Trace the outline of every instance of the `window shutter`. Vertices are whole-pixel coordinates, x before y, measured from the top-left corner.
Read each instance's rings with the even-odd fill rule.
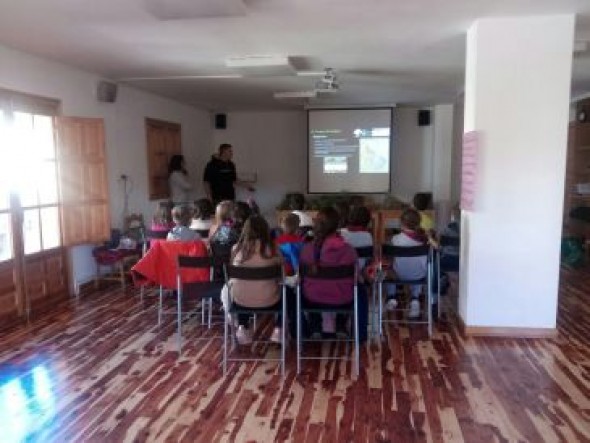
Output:
[[[71,246],[79,244],[100,242],[110,238],[110,220],[105,147],[104,124],[102,119],[70,117],[60,117],[55,119],[58,175],[61,205],[62,239],[64,246]]]

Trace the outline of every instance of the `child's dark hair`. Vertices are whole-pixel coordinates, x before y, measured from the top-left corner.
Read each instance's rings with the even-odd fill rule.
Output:
[[[402,227],[415,231],[419,229],[420,225],[421,219],[420,215],[418,211],[410,208],[405,210],[402,214],[400,218],[401,223]]]
[[[284,217],[283,222],[285,233],[289,234],[293,234],[297,232],[299,228],[300,223],[300,219],[298,215],[293,213],[290,213]]]
[[[259,240],[260,244],[259,254],[265,258],[270,258],[275,255],[274,244],[271,239],[269,225],[263,217],[258,215],[253,215],[245,221],[240,237],[234,249],[232,256],[232,260],[240,253],[241,263],[251,258],[255,251],[255,242]]]
[[[429,193],[419,192],[421,193],[416,193],[413,198],[413,205],[416,210],[421,211],[427,210],[429,208],[431,201],[431,194]]]
[[[300,210],[298,211],[304,210],[305,202],[305,198],[303,194],[299,193],[294,193],[289,196],[289,209],[292,210]]]
[[[348,222],[350,211],[350,206],[347,202],[343,201],[339,201],[334,204],[334,209],[337,211],[339,220],[338,223],[338,228],[342,228],[346,226]]]
[[[363,206],[358,206],[353,208],[350,213],[349,220],[349,225],[354,226],[358,226],[366,228],[371,221],[371,214],[367,207]]]
[[[241,201],[237,201],[234,205],[233,218],[236,228],[240,229],[244,225],[246,221],[252,214],[250,206],[245,202]]]
[[[190,225],[192,217],[192,211],[190,207],[186,205],[177,205],[172,210],[172,217],[175,223],[179,225],[187,227]]]
[[[205,198],[201,198],[195,202],[195,211],[194,218],[198,219],[207,220],[213,216],[214,212],[214,208],[210,200]]]
[[[324,207],[319,210],[316,217],[314,225],[314,243],[320,247],[328,236],[337,232],[339,225],[339,213],[332,207]]]

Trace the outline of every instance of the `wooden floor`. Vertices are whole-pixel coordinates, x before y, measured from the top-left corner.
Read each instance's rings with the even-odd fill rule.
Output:
[[[187,339],[181,359],[177,356],[172,317],[158,330],[153,298],[143,310],[133,292],[125,294],[115,289],[90,295],[30,326],[0,336],[0,441],[110,442],[129,441],[212,442],[216,441],[377,442],[435,441],[494,442],[590,441],[590,271],[563,270],[559,307],[559,337],[544,340],[462,339],[454,325],[440,325],[430,341],[422,328],[389,328],[388,340],[363,347],[360,380],[352,382],[350,363],[308,363],[302,376],[296,377],[293,351],[289,352],[287,377],[283,381],[275,364],[249,363],[231,366],[230,375],[223,377],[220,369],[221,340],[195,341],[200,332],[193,318],[186,323]],[[336,351],[326,345],[325,353]]]

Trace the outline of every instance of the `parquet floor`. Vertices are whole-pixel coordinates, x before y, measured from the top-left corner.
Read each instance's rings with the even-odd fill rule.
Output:
[[[84,442],[156,441],[175,442],[257,441],[330,442],[442,442],[590,441],[590,270],[563,270],[559,308],[559,336],[555,339],[463,339],[453,324],[441,324],[430,341],[423,328],[389,328],[386,341],[369,344],[362,349],[361,377],[353,383],[348,362],[324,363],[308,362],[302,375],[296,376],[293,350],[289,352],[287,377],[282,381],[277,365],[265,363],[234,364],[225,378],[220,371],[221,340],[195,341],[201,332],[192,319],[185,326],[187,337],[181,359],[177,357],[172,317],[158,330],[153,300],[143,310],[134,294],[113,289],[90,295],[30,326],[0,335],[0,443],[21,441]],[[325,346],[323,352],[337,352],[333,347]]]

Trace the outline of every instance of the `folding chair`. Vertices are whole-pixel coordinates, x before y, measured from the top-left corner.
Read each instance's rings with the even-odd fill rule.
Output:
[[[329,360],[335,358],[329,357],[325,357],[303,356],[303,342],[322,341],[328,341],[326,340],[303,339],[301,329],[302,315],[306,313],[339,313],[352,314],[353,319],[354,339],[338,339],[330,341],[343,341],[349,343],[353,342],[355,347],[353,361],[354,373],[357,378],[359,374],[360,356],[360,348],[358,314],[357,266],[356,263],[354,265],[342,266],[315,266],[301,265],[299,271],[300,281],[297,287],[297,373],[300,373],[301,367],[301,360]],[[307,279],[316,279],[330,282],[334,284],[343,282],[350,283],[351,287],[350,289],[353,296],[352,302],[341,305],[318,304],[310,302],[302,298],[302,286]],[[344,360],[348,360],[347,356],[339,359]]]
[[[203,239],[207,239],[209,235],[209,230],[207,229],[194,229],[194,231],[198,233],[202,240]]]
[[[182,346],[182,304],[188,297],[201,299],[201,325],[205,324],[205,303],[207,300],[208,310],[208,317],[207,326],[209,330],[212,325],[212,306],[214,298],[219,300],[220,293],[223,286],[223,282],[217,282],[213,281],[213,262],[211,257],[199,257],[179,255],[177,259],[177,329],[179,354]],[[205,270],[209,276],[207,281],[200,280],[198,277],[188,277],[186,271],[195,270]],[[209,339],[214,337],[206,337]]]
[[[283,269],[281,265],[275,265],[263,267],[253,267],[225,265],[225,269],[226,283],[228,287],[228,294],[230,302],[229,315],[225,315],[224,338],[224,347],[223,368],[224,376],[227,372],[227,363],[233,361],[281,361],[281,371],[283,378],[285,374],[286,324],[287,311],[286,308],[286,290],[283,281]],[[234,326],[231,317],[238,314],[251,314],[255,315],[264,314],[281,314],[282,322],[281,351],[281,355],[280,359],[267,358],[229,358],[229,349],[230,343],[229,336],[230,332],[232,336],[232,345],[235,335]],[[276,305],[268,307],[258,308],[239,306],[232,302],[232,279],[239,280],[257,281],[264,280],[276,280],[281,289],[281,299]],[[261,343],[270,342],[269,340],[257,340],[252,343]]]
[[[150,242],[154,240],[166,240],[168,231],[159,231],[145,230],[143,242],[142,252],[142,256],[145,256],[150,246]],[[144,292],[147,284],[142,284],[140,288],[140,301],[143,306]],[[161,285],[159,287],[159,296],[161,301],[163,294],[163,289]],[[160,324],[160,316],[159,318],[158,324]]]
[[[383,323],[412,324],[428,324],[428,335],[432,337],[432,284],[433,272],[432,270],[433,258],[432,248],[428,245],[424,245],[411,247],[401,247],[383,243],[381,253],[381,259],[389,259],[393,265],[398,258],[422,257],[426,258],[426,266],[427,270],[426,274],[423,278],[411,280],[397,277],[387,278],[384,271],[381,266],[379,273],[378,307],[379,323],[379,335],[383,336]],[[426,288],[426,299],[427,321],[423,320],[423,313],[418,320],[385,320],[383,314],[383,287],[385,284],[398,285],[421,285]],[[400,309],[395,310],[400,312]]]
[[[371,300],[370,308],[371,316],[371,335],[376,336],[376,325],[374,319],[374,313],[376,312],[375,287],[375,279],[364,283],[368,290],[367,293],[367,298]],[[367,246],[363,247],[356,247],[355,250],[359,259],[364,261],[363,268],[366,267],[369,262],[374,259],[375,254],[375,250],[374,246]],[[359,265],[359,272],[363,271]]]
[[[436,253],[436,267],[437,289],[438,317],[441,318],[441,309],[442,304],[441,289],[441,277],[442,273],[458,272],[458,266],[456,267],[450,266],[441,261],[441,254],[444,247],[460,248],[460,238],[458,237],[446,235],[441,235],[439,239],[439,249]]]

